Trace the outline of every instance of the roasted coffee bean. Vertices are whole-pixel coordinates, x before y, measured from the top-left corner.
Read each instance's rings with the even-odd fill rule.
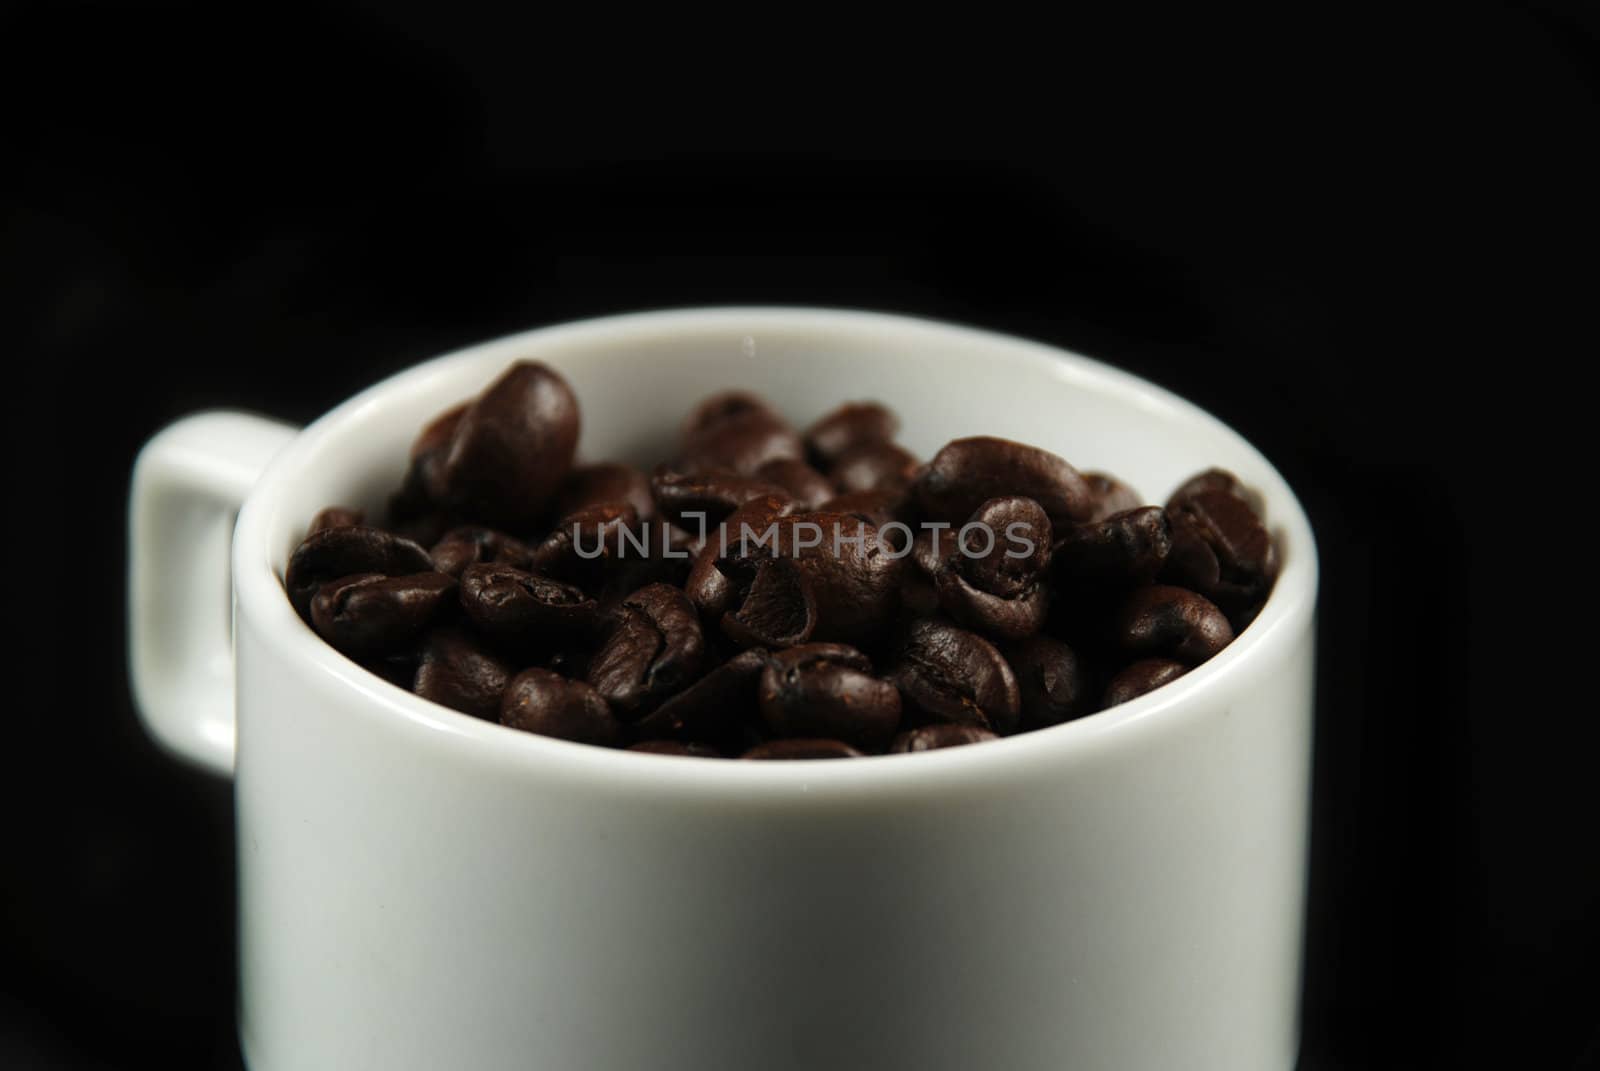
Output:
[[[626,750],[645,753],[713,758],[720,758],[724,757],[720,751],[706,744],[668,740],[648,740],[629,745]]]
[[[666,700],[662,705],[633,726],[633,734],[640,739],[668,739],[705,742],[731,752],[742,752],[748,744],[742,744],[747,726],[756,720],[759,680],[770,654],[762,649],[750,649],[737,654],[682,691]]]
[[[899,689],[908,712],[922,722],[968,724],[1006,734],[1015,730],[1020,720],[1020,695],[1015,674],[997,649],[980,635],[934,620],[912,622],[899,646],[894,664],[887,676]]]
[[[720,621],[722,633],[739,647],[786,647],[805,643],[815,630],[817,619],[816,602],[812,594],[810,578],[797,562],[789,559],[775,558],[758,561],[754,577],[742,599],[723,614]]]
[[[500,531],[480,526],[459,526],[447,532],[429,551],[435,568],[439,571],[459,578],[468,566],[481,563],[502,564],[527,571],[532,570],[532,550],[524,543]]]
[[[1080,593],[1099,593],[1151,583],[1161,573],[1172,547],[1172,533],[1165,511],[1157,507],[1143,507],[1061,530],[1053,552],[1053,569],[1058,590],[1069,599]]]
[[[935,589],[940,607],[957,622],[982,634],[1000,640],[1015,640],[1035,634],[1044,625],[1049,609],[1049,591],[1043,583],[1036,584],[1016,597],[1001,597],[980,590],[967,580],[959,568],[949,568],[936,576]]]
[[[726,423],[745,418],[753,414],[772,420],[781,420],[765,399],[751,392],[740,390],[727,390],[705,397],[689,413],[681,426],[681,437],[685,442],[710,433]]]
[[[444,465],[453,438],[468,405],[462,403],[439,414],[425,426],[411,447],[408,468],[401,487],[390,503],[390,514],[395,521],[408,520],[437,509],[441,501],[436,496],[444,492]]]
[[[959,552],[957,546],[957,530],[949,526],[920,528],[916,530],[907,559],[908,564],[902,568],[900,597],[903,610],[912,616],[923,617],[935,615],[941,609],[937,581],[939,576],[949,568],[949,560]]]
[[[292,554],[285,575],[285,586],[292,603],[303,618],[309,622],[311,600],[321,585],[338,578],[364,573],[397,576],[431,571],[434,563],[422,546],[378,528],[356,525],[322,529],[309,535]]]
[[[802,461],[790,458],[780,458],[763,464],[756,472],[756,478],[773,484],[783,489],[802,509],[815,510],[835,495],[833,484],[821,473]]]
[[[707,530],[707,536],[702,548],[713,548],[711,553],[725,557],[734,548],[747,542],[754,546],[764,540],[769,548],[773,537],[767,532],[779,519],[799,513],[799,504],[786,495],[772,494],[757,497],[743,503],[722,521]]]
[[[641,470],[631,465],[617,462],[603,462],[574,468],[562,483],[552,505],[552,513],[565,518],[591,507],[621,504],[631,506],[641,521],[653,517],[655,506],[649,477]]]
[[[582,681],[570,680],[550,671],[531,667],[519,673],[508,686],[502,699],[500,711],[500,724],[525,731],[560,739],[609,747],[614,746],[620,738],[620,729],[606,702],[596,690]]]
[[[1093,508],[1090,516],[1085,519],[1089,522],[1102,520],[1115,514],[1139,508],[1144,504],[1143,500],[1132,488],[1110,475],[1096,472],[1084,472],[1083,476],[1092,496]]]
[[[778,519],[795,513],[796,504],[786,495],[772,494],[758,497],[743,504],[718,525],[708,531],[707,538],[695,551],[695,559],[684,585],[686,593],[708,624],[717,624],[727,612],[740,606],[755,578],[761,547],[766,546],[764,557],[773,557],[775,534],[768,532]]]
[[[681,591],[663,584],[652,584],[625,598],[608,634],[590,662],[587,679],[624,718],[633,719],[691,683],[700,673],[707,652],[695,608]]]
[[[364,510],[332,506],[324,509],[315,515],[308,529],[307,535],[331,528],[363,525],[364,519]]]
[[[1048,569],[1051,555],[1052,525],[1040,506],[1024,496],[990,499],[979,507],[957,533],[956,545],[959,552],[952,560],[956,571],[980,591],[1004,598],[1020,597],[1036,587]]]
[[[393,653],[415,640],[451,603],[456,587],[455,578],[431,571],[391,577],[378,573],[357,574],[322,584],[310,604],[311,621],[317,632],[335,648],[352,657],[367,658]]]
[[[871,674],[871,662],[857,649],[837,644],[809,644],[778,652],[772,657],[762,675],[760,685],[760,714],[768,729],[778,737],[838,739],[865,751],[881,751],[893,736],[901,717],[901,699],[894,685]]]
[[[480,521],[518,532],[533,527],[571,468],[579,431],[578,403],[564,379],[541,363],[517,361],[468,406],[453,429],[448,448],[426,487],[434,501]]]
[[[1069,645],[1051,637],[1036,635],[1004,649],[1004,654],[1018,681],[1021,704],[1021,729],[1026,730],[1041,728],[1065,722],[1092,712],[1096,708],[1090,669]]]
[[[754,562],[744,560],[759,556],[793,559],[807,579],[816,607],[816,625],[811,638],[826,642],[857,643],[880,634],[894,616],[898,603],[901,564],[880,540],[875,529],[851,516],[820,513],[799,513],[773,520],[770,527],[749,539],[737,539],[723,555],[708,546],[691,571],[686,591],[703,614],[713,621],[742,598],[740,587],[754,581]]]
[[[658,517],[641,523],[636,531],[622,536],[622,554],[606,563],[606,580],[601,602],[612,607],[638,589],[653,583],[666,583],[676,587],[683,585],[700,546],[698,539]]]
[[[614,502],[589,507],[562,518],[553,530],[531,553],[531,570],[589,590],[599,590],[613,564],[631,553],[642,554],[642,547],[632,542],[639,534],[637,515],[630,504]]]
[[[828,739],[786,739],[771,741],[757,745],[744,752],[740,758],[754,760],[802,760],[862,757],[863,753],[841,741]]]
[[[420,696],[469,715],[488,720],[496,720],[502,696],[512,676],[511,669],[500,660],[481,648],[469,634],[457,628],[444,628],[430,632],[423,646],[420,660],[410,684],[413,691]]]
[[[484,636],[517,651],[532,651],[538,644],[590,635],[599,624],[597,601],[574,586],[508,566],[493,564],[477,564],[467,567],[461,576],[460,601],[468,619]]]
[[[806,431],[805,442],[809,454],[824,470],[848,450],[865,443],[892,442],[899,429],[899,419],[887,408],[875,402],[856,402],[843,405],[817,421]]]
[[[866,442],[852,447],[839,456],[828,471],[828,476],[841,493],[908,488],[917,475],[920,463],[916,457],[897,445],[887,442]]]
[[[890,748],[890,753],[909,753],[941,749],[999,739],[994,732],[974,725],[946,723],[924,726],[897,735]]]
[[[848,643],[869,641],[882,633],[896,614],[902,563],[881,540],[876,529],[847,515],[813,512],[778,519],[778,556],[794,558],[809,579],[817,607],[817,623],[812,635],[818,641]],[[820,531],[820,541],[812,543]]]
[[[1227,619],[1217,607],[1203,596],[1183,588],[1163,585],[1154,585],[1134,591],[1121,606],[1114,623],[1114,634],[1120,649],[1133,656],[1167,656],[1192,666],[1206,661],[1233,640],[1233,631]]]
[[[1178,508],[1191,498],[1203,492],[1218,491],[1240,498],[1258,518],[1264,515],[1263,499],[1257,492],[1242,483],[1236,475],[1226,470],[1213,468],[1192,477],[1177,488],[1168,499],[1167,506],[1168,510]]]
[[[875,490],[851,492],[834,496],[822,504],[818,511],[854,516],[876,527],[887,540],[892,533],[903,537],[896,547],[904,546],[915,535],[915,528],[912,524],[913,517],[907,489],[880,488]],[[902,532],[898,527],[885,533],[884,528],[892,524],[904,525],[910,531]]]
[[[653,520],[642,520],[634,530],[618,532],[619,554],[613,556],[608,543],[608,553],[600,562],[600,575],[603,581],[600,591],[600,604],[607,613],[616,609],[627,596],[651,584],[669,584],[682,589],[694,560],[694,541],[683,531],[658,518]],[[583,549],[589,549],[593,537],[585,535]],[[595,583],[591,572],[587,583]]]
[[[927,518],[959,525],[989,498],[1021,496],[1035,500],[1056,525],[1085,520],[1094,512],[1094,498],[1085,478],[1063,459],[1044,450],[1003,439],[988,437],[958,439],[946,445],[921,472],[913,488],[918,502]]]
[[[742,476],[752,476],[764,463],[781,458],[804,460],[804,450],[800,438],[788,424],[760,398],[744,392],[726,392],[707,399],[693,412],[685,425],[679,464],[687,473],[724,468]]]
[[[984,503],[950,539],[932,536],[912,548],[918,569],[931,577],[939,605],[959,623],[995,638],[1016,639],[1036,633],[1044,622],[1049,606],[1047,571],[1050,557],[1051,525],[1043,510],[1029,498],[997,498]],[[908,592],[914,602],[925,603],[925,595]]]
[[[1180,662],[1162,658],[1150,658],[1131,663],[1112,678],[1104,691],[1103,706],[1108,708],[1141,696],[1183,675],[1189,667]]]
[[[1230,491],[1202,488],[1186,494],[1169,509],[1173,548],[1161,578],[1199,591],[1223,608],[1234,619],[1247,624],[1270,590],[1277,571],[1276,549],[1268,531],[1243,497]]]
[[[1190,527],[1200,535],[1215,553],[1223,580],[1238,583],[1253,583],[1270,574],[1275,566],[1274,547],[1269,533],[1245,500],[1238,495],[1220,491],[1210,490],[1193,493],[1171,508],[1172,522]]]
[[[664,517],[690,531],[712,530],[743,505],[754,500],[792,500],[787,492],[776,484],[750,476],[741,476],[721,470],[690,474],[659,469],[651,477],[652,491],[657,508]]]

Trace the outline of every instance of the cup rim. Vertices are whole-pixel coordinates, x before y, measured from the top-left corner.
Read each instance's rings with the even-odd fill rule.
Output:
[[[601,778],[621,789],[655,788],[774,797],[845,798],[903,788],[944,788],[1101,754],[1182,724],[1249,674],[1252,663],[1271,662],[1294,645],[1313,617],[1318,585],[1317,550],[1303,507],[1280,473],[1243,436],[1193,403],[1130,373],[1064,348],[1000,332],[922,317],[851,309],[764,305],[681,308],[609,315],[536,328],[452,351],[406,368],[351,397],[305,427],[267,466],[238,514],[233,551],[235,614],[249,618],[256,634],[287,662],[332,679],[362,700],[360,707],[390,726],[428,732],[431,746],[449,749],[466,758],[549,778],[586,781]],[[783,330],[842,327],[957,335],[1015,362],[1051,367],[1057,375],[1138,397],[1140,404],[1177,412],[1233,439],[1259,462],[1280,508],[1270,521],[1292,548],[1257,619],[1220,653],[1174,681],[1134,700],[1058,725],[964,747],[836,761],[794,760],[744,761],[639,753],[542,737],[463,714],[394,685],[339,654],[299,618],[286,597],[266,535],[276,499],[305,459],[344,422],[382,403],[384,395],[448,373],[452,366],[502,352],[509,358],[533,346],[579,336],[652,334],[663,331],[699,331],[720,326]]]

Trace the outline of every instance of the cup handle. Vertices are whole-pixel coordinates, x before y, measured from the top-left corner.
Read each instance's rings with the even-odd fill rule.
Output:
[[[237,511],[266,465],[299,429],[252,414],[233,411],[207,411],[184,417],[155,434],[141,449],[133,469],[129,509],[128,621],[130,674],[135,703],[147,732],[164,748],[187,761],[226,776],[232,773],[235,748],[231,547]]]

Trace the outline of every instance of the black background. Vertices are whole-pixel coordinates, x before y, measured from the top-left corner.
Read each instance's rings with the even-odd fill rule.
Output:
[[[711,303],[809,303],[915,312],[1045,339],[1115,362],[1198,401],[1256,442],[1303,496],[1320,538],[1323,574],[1313,886],[1302,1068],[1600,1067],[1600,807],[1593,784],[1595,700],[1582,691],[1593,583],[1586,370],[1596,336],[1573,323],[1592,304],[1600,49],[1593,21],[1549,6],[1455,6],[1433,17],[1307,13],[1300,22],[1170,18],[1141,8],[1125,27],[899,25],[891,32],[789,10],[665,28],[610,10],[599,27],[341,3],[218,15],[219,6],[48,5],[4,14],[8,162],[0,167],[11,534],[8,605],[34,628],[7,643],[3,918],[0,934],[0,1067],[235,1068],[230,787],[165,759],[143,738],[130,709],[124,666],[122,513],[135,449],[164,423],[198,407],[239,405],[305,423],[372,380],[449,348],[527,327],[612,311]]]

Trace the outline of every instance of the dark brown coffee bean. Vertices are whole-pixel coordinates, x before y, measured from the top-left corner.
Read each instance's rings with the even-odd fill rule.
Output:
[[[744,392],[727,392],[705,400],[691,415],[685,427],[679,464],[687,472],[717,469],[725,469],[744,476],[752,476],[764,463],[781,458],[804,460],[804,450],[800,438],[788,424],[761,399]]]
[[[1103,706],[1108,708],[1141,696],[1183,675],[1189,667],[1180,662],[1162,658],[1151,658],[1133,662],[1118,673],[1107,685],[1103,699]]]
[[[1037,587],[1045,575],[1051,559],[1052,525],[1042,508],[1032,500],[1024,496],[991,499],[980,506],[957,532],[956,548],[958,552],[952,560],[956,571],[976,589],[1001,598],[1018,598]]]
[[[1043,583],[1037,584],[1015,597],[999,597],[978,589],[956,568],[948,568],[935,578],[935,589],[940,607],[957,622],[982,634],[1000,640],[1016,640],[1035,634],[1043,625],[1049,612],[1049,591]]]
[[[560,739],[608,747],[615,746],[620,738],[620,729],[606,702],[596,690],[582,681],[570,680],[550,671],[531,667],[521,672],[512,680],[503,697],[500,712],[500,724],[525,731]]]
[[[475,520],[521,532],[533,527],[571,468],[580,426],[578,403],[563,378],[541,363],[518,361],[470,403],[453,430],[449,446],[428,490],[435,501]]]
[[[899,420],[889,409],[875,402],[856,402],[843,405],[817,421],[806,431],[805,442],[810,455],[824,470],[849,449],[865,443],[891,442],[899,430]]]
[[[1085,520],[1090,522],[1102,520],[1115,514],[1139,508],[1144,505],[1143,499],[1132,488],[1110,475],[1096,472],[1084,472],[1083,476],[1089,488],[1094,503],[1091,515]]]
[[[890,753],[909,753],[941,749],[999,739],[995,733],[975,725],[946,723],[920,727],[897,735],[890,748]]]
[[[711,395],[703,399],[693,408],[685,419],[681,431],[681,439],[688,440],[708,434],[727,422],[744,418],[753,414],[776,420],[780,419],[764,398],[751,392],[739,390],[728,390]]]
[[[436,629],[428,635],[411,683],[412,690],[421,697],[473,716],[496,721],[502,696],[512,676],[510,668],[497,658],[480,648],[472,637],[458,628]]]
[[[708,620],[716,620],[743,597],[754,577],[758,557],[792,559],[807,579],[816,607],[816,625],[811,638],[826,642],[857,643],[878,636],[893,618],[898,605],[901,564],[878,537],[877,530],[850,516],[819,513],[797,513],[772,520],[767,528],[733,541],[724,555],[720,547],[708,546],[693,568],[685,591]]]
[[[833,484],[821,473],[802,461],[790,458],[780,458],[763,464],[756,472],[756,478],[773,484],[783,489],[802,509],[815,510],[835,495]]]
[[[1041,508],[1029,498],[996,498],[983,504],[951,538],[935,537],[913,547],[918,569],[931,576],[939,605],[959,623],[994,638],[1019,639],[1039,631],[1049,610],[1048,569],[1050,556],[1051,524]],[[910,593],[914,601],[923,601],[916,593]]]
[[[1171,530],[1165,511],[1157,507],[1143,507],[1061,530],[1053,552],[1053,567],[1057,589],[1068,599],[1082,593],[1098,593],[1151,583],[1162,571],[1172,547]]]
[[[906,545],[915,535],[914,516],[910,505],[908,489],[879,488],[874,490],[853,492],[837,495],[829,499],[820,507],[820,511],[854,516],[879,529],[881,534],[887,539],[892,535],[902,537],[897,547]],[[885,527],[892,524],[905,525],[911,532],[906,533],[897,528],[884,532]]]
[[[1200,592],[1218,604],[1233,620],[1248,624],[1272,587],[1277,571],[1276,549],[1268,531],[1244,498],[1233,492],[1215,489],[1198,489],[1187,494],[1168,510],[1172,529],[1173,548],[1161,578]]]
[[[698,540],[665,520],[658,517],[644,522],[633,532],[619,534],[621,554],[605,563],[605,582],[601,597],[602,605],[613,607],[633,592],[652,583],[665,583],[678,588],[686,582],[689,570],[699,548]],[[590,545],[586,535],[585,548]]]
[[[754,546],[764,539],[770,549],[772,539],[767,530],[780,519],[800,512],[799,504],[785,494],[769,494],[750,499],[742,504],[718,524],[709,527],[703,547],[713,548],[712,553],[723,557],[747,542]]]
[[[558,516],[566,517],[591,507],[621,504],[630,505],[642,521],[653,516],[655,508],[649,477],[641,470],[631,465],[617,462],[603,462],[574,468],[562,483],[555,496],[551,511]]]
[[[955,440],[944,447],[923,470],[913,487],[919,504],[928,518],[959,525],[987,500],[998,497],[1019,496],[1031,498],[1043,508],[1053,523],[1060,525],[1087,519],[1094,511],[1094,498],[1084,477],[1062,458],[1041,449],[999,438],[977,437]]]
[[[1020,696],[1016,676],[999,651],[980,635],[934,620],[921,620],[909,626],[888,676],[899,689],[908,712],[924,722],[970,724],[1005,734],[1015,731],[1020,719]]]
[[[774,557],[775,525],[779,518],[794,514],[796,504],[785,494],[770,494],[751,499],[740,506],[721,523],[708,530],[708,539],[699,549],[683,587],[708,626],[719,626],[725,613],[740,608],[755,578],[758,556],[765,558]],[[756,548],[747,556],[744,547]]]
[[[681,473],[660,469],[650,478],[655,503],[662,516],[692,532],[711,531],[747,502],[771,498],[782,501],[791,500],[787,492],[776,484],[750,476],[740,476],[726,471],[714,470],[696,474]]]
[[[720,758],[724,757],[720,751],[706,744],[668,740],[648,740],[632,744],[625,750],[647,753],[710,758]]]
[[[1189,496],[1172,509],[1173,522],[1192,526],[1215,552],[1223,580],[1239,583],[1254,582],[1270,573],[1274,562],[1273,543],[1265,527],[1243,498],[1222,491],[1202,491]]]
[[[1163,585],[1154,585],[1134,591],[1121,606],[1114,624],[1114,634],[1121,650],[1136,656],[1167,656],[1192,666],[1205,661],[1223,649],[1234,637],[1227,619],[1217,607],[1203,596],[1183,588]]]
[[[285,575],[285,586],[292,603],[303,619],[310,621],[310,604],[320,585],[339,578],[364,573],[396,576],[432,571],[433,564],[427,552],[419,545],[378,528],[357,525],[328,528],[312,533],[293,551]]]
[[[307,533],[308,535],[331,528],[358,526],[364,523],[364,510],[332,506],[322,510],[314,516]]]
[[[901,571],[901,604],[905,613],[916,618],[936,615],[941,607],[937,583],[939,576],[949,568],[949,559],[957,554],[957,530],[947,525],[936,527],[917,527],[905,565]]]
[[[781,648],[805,643],[816,629],[817,609],[809,577],[797,562],[789,559],[773,558],[759,561],[753,578],[744,597],[723,614],[720,621],[722,631],[729,640],[741,647]]]
[[[908,488],[916,477],[920,466],[919,460],[906,450],[890,442],[866,442],[852,447],[839,456],[828,471],[828,476],[841,493],[847,493],[885,489]]]
[[[639,590],[624,600],[606,638],[589,663],[588,680],[624,718],[634,718],[691,683],[700,673],[707,653],[695,608],[681,591],[663,584],[653,584]]]
[[[574,586],[508,566],[493,564],[477,564],[466,567],[461,578],[460,601],[468,619],[487,637],[514,650],[528,651],[556,639],[588,636],[599,626],[597,601]]]
[[[436,570],[459,578],[468,566],[481,563],[503,564],[526,571],[532,571],[532,550],[524,543],[500,531],[480,526],[458,526],[445,533],[429,552]]]
[[[431,571],[392,577],[377,573],[356,574],[322,584],[310,604],[311,621],[317,632],[335,648],[355,658],[368,658],[393,653],[410,644],[451,604],[456,587],[455,578]]]
[[[1168,499],[1167,509],[1175,509],[1191,498],[1204,492],[1217,491],[1240,498],[1258,518],[1264,517],[1264,507],[1260,494],[1241,482],[1235,474],[1219,468],[1212,468],[1192,477],[1177,488]]]
[[[670,697],[659,707],[633,726],[634,736],[644,739],[657,738],[705,742],[732,753],[742,752],[748,744],[741,742],[746,734],[746,727],[756,720],[759,679],[770,655],[763,649],[752,649],[740,652],[679,693]]]
[[[786,739],[771,741],[755,746],[744,752],[740,758],[754,760],[805,760],[862,757],[863,753],[838,740],[822,739]]]
[[[632,506],[622,502],[614,502],[589,507],[562,518],[551,533],[531,551],[531,570],[588,590],[599,590],[614,564],[631,553],[643,556],[642,543],[633,543],[639,532],[638,518]]]
[[[1053,637],[1037,635],[1006,648],[1004,654],[1018,681],[1022,715],[1021,729],[1030,730],[1054,725],[1091,713],[1095,708],[1095,697],[1089,668],[1070,646]]]
[[[838,739],[865,751],[881,751],[893,736],[901,717],[901,699],[894,685],[873,675],[867,657],[852,647],[834,644],[810,644],[775,653],[762,675],[760,686],[760,713],[769,731],[781,737]]]
[[[466,402],[442,412],[425,426],[411,447],[408,468],[401,487],[390,503],[391,520],[406,521],[436,510],[441,502],[436,496],[444,493],[444,464],[453,438],[467,407]]]

